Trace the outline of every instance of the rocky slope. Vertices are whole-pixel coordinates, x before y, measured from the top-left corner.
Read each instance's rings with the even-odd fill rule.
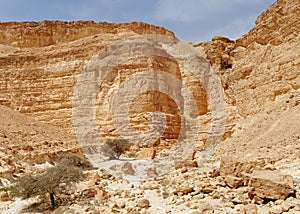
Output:
[[[197,82],[197,76],[193,76],[193,61],[201,61],[203,68],[207,64],[202,55],[209,60],[221,81],[225,96],[226,117],[225,130],[221,143],[214,154],[214,160],[203,161],[200,151],[192,159],[176,165],[175,169],[163,175],[159,175],[152,167],[147,172],[152,179],[139,183],[131,178],[140,172],[141,165],[134,165],[131,160],[121,162],[108,168],[109,173],[101,169],[88,172],[89,178],[74,189],[66,193],[71,198],[69,203],[64,204],[56,213],[79,211],[84,213],[299,213],[300,170],[299,166],[300,134],[300,3],[292,0],[278,0],[259,16],[253,29],[235,42],[223,37],[216,37],[210,42],[194,44],[199,57],[195,57],[193,50],[176,40],[172,33],[162,28],[140,23],[114,25],[105,23],[82,22],[0,23],[0,103],[44,122],[64,129],[69,135],[51,126],[42,124],[12,111],[4,107],[0,108],[1,114],[0,139],[3,145],[1,165],[5,166],[12,156],[19,161],[24,162],[41,151],[41,157],[46,153],[55,153],[61,150],[79,152],[78,145],[74,141],[74,121],[71,116],[84,114],[87,109],[71,110],[74,105],[74,94],[82,99],[75,100],[75,104],[91,104],[90,100],[94,101],[96,119],[95,124],[92,117],[87,117],[81,121],[83,125],[81,131],[90,137],[82,139],[92,141],[99,140],[94,131],[86,134],[85,129],[96,124],[104,138],[119,138],[118,131],[112,122],[118,124],[119,120],[114,121],[110,112],[112,102],[125,109],[126,103],[121,98],[126,97],[132,101],[130,108],[130,122],[137,131],[144,132],[149,131],[150,112],[161,111],[166,114],[167,129],[163,133],[161,138],[152,145],[157,151],[170,148],[178,137],[182,128],[188,131],[190,127],[181,127],[179,108],[189,112],[191,103],[181,86],[184,85],[194,93],[198,111],[190,112],[190,116],[200,115],[201,133],[197,135],[197,150],[201,150],[208,141],[209,125],[213,119],[214,103],[208,93],[206,82]],[[173,101],[166,94],[153,92],[159,90],[167,90],[159,87],[160,78],[167,83],[170,73],[180,81],[180,88],[169,86],[168,91],[174,97]],[[137,75],[149,70],[160,70],[166,72],[164,76],[155,75],[149,76],[154,82],[139,82],[144,79]],[[11,209],[15,204],[11,202],[10,194],[2,193],[1,197],[3,209]],[[140,159],[152,159],[155,155],[155,150],[148,149],[140,152]],[[137,90],[123,85],[131,77],[137,77],[132,85],[141,87]],[[155,85],[150,93],[143,93],[143,85]],[[82,83],[82,90],[87,92],[80,94],[75,90],[77,82]],[[111,71],[104,78],[96,71],[102,69]],[[85,81],[91,76],[84,76],[89,70],[93,70],[92,81]],[[113,94],[119,90],[126,88],[115,100]],[[100,79],[102,84],[95,90],[92,86]],[[137,92],[140,97],[129,97],[130,92]],[[130,150],[135,154],[140,150],[134,146]],[[216,130],[216,136],[223,131]],[[16,149],[24,151],[17,154]],[[186,62],[183,56],[189,56]],[[222,118],[222,114],[217,114],[218,118]],[[128,58],[131,53],[136,56]],[[148,55],[142,55],[146,50]],[[96,98],[90,99],[96,94]]]
[[[1,178],[9,178],[13,175],[22,172],[27,167],[36,163],[43,163],[46,161],[50,161],[56,156],[61,153],[74,153],[82,156],[81,148],[78,144],[75,138],[69,135],[61,129],[37,121],[30,117],[23,115],[4,106],[0,106],[0,118],[1,122],[0,127],[0,142],[1,146],[0,153],[0,164],[1,168],[0,175]]]

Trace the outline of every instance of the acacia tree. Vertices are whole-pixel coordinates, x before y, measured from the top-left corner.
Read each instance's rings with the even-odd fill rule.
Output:
[[[14,196],[18,196],[24,198],[28,198],[36,196],[43,196],[48,193],[50,198],[51,204],[51,209],[54,210],[58,205],[55,200],[55,196],[61,192],[65,188],[69,186],[74,183],[84,179],[84,175],[82,171],[77,167],[64,165],[58,165],[49,168],[43,173],[39,175],[34,175],[28,174],[16,180],[12,186],[11,191]]]

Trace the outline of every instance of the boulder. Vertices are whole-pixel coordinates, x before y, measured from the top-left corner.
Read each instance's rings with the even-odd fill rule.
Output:
[[[249,185],[251,187],[251,194],[257,196],[261,198],[272,199],[272,200],[285,199],[289,196],[295,194],[295,190],[293,187],[293,177],[289,175],[284,175],[278,172],[279,171],[259,170],[254,170],[252,174],[251,179]]]
[[[136,173],[136,172],[133,167],[131,163],[130,162],[126,162],[122,164],[121,163],[121,168],[122,172],[126,175],[135,175]]]
[[[149,200],[145,199],[142,199],[137,202],[137,206],[141,208],[147,208],[151,205],[150,204]]]
[[[154,158],[156,154],[156,150],[152,148],[143,148],[138,154],[136,158],[136,159],[143,160],[149,160],[154,159]]]

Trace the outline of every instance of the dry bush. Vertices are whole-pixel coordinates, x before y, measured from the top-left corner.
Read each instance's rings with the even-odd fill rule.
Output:
[[[121,157],[119,156],[130,150],[130,148],[132,144],[127,141],[129,140],[123,139],[107,139],[106,143],[115,154],[116,154],[117,158]]]
[[[28,174],[16,180],[10,188],[12,195],[24,198],[28,198],[36,196],[44,196],[47,194],[49,195],[51,203],[51,210],[55,209],[58,205],[55,199],[58,195],[68,187],[72,186],[71,185],[84,179],[84,175],[82,171],[77,167],[64,165],[59,165],[48,168],[44,173],[37,175]]]

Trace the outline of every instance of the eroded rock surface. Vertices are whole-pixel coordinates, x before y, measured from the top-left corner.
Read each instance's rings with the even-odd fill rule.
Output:
[[[190,117],[200,116],[201,130],[195,146],[198,153],[193,153],[188,160],[176,163],[173,168],[163,175],[157,173],[157,168],[148,168],[149,180],[138,182],[124,179],[125,174],[129,177],[140,173],[140,165],[132,165],[130,161],[111,166],[112,170],[117,170],[120,174],[114,175],[103,169],[87,171],[88,178],[74,189],[61,194],[70,200],[56,212],[108,213],[299,213],[300,169],[299,153],[300,149],[300,72],[299,2],[290,0],[278,0],[259,16],[253,29],[235,42],[223,37],[214,37],[212,41],[194,45],[211,63],[221,82],[225,94],[226,108],[226,120],[223,140],[214,155],[215,163],[211,156],[205,164],[198,160],[200,151],[205,147],[212,119],[212,107],[207,96],[207,87],[192,74],[193,66],[188,66],[180,56],[186,49],[170,52],[170,41],[178,41],[172,33],[162,28],[140,23],[114,25],[106,23],[80,22],[0,23],[0,103],[43,122],[62,128],[64,131],[38,122],[4,107],[0,108],[1,123],[0,127],[1,157],[1,186],[7,186],[10,182],[5,178],[22,175],[26,172],[37,172],[41,170],[39,165],[33,166],[33,162],[43,162],[53,155],[63,151],[80,153],[74,134],[72,115],[74,89],[80,77],[95,56],[101,57],[105,56],[105,48],[114,47],[128,39],[137,45],[132,51],[155,49],[157,54],[127,58],[117,65],[110,67],[114,62],[106,61],[111,72],[97,89],[96,105],[97,125],[105,138],[119,138],[116,128],[111,124],[112,120],[109,107],[113,99],[112,94],[120,89],[123,83],[136,74],[149,70],[161,70],[174,76],[193,92],[199,110],[190,112]],[[135,145],[130,148],[131,153],[140,154],[139,158],[154,162],[158,155],[165,156],[159,151],[171,148],[179,134],[180,105],[184,109],[191,104],[182,90],[170,87],[178,99],[183,101],[179,105],[167,96],[154,92],[141,94],[131,105],[131,122],[138,131],[145,132],[149,131],[149,112],[157,111],[166,112],[168,127],[159,141],[142,149]],[[15,206],[9,193],[1,193],[1,212]],[[92,131],[86,139],[93,143],[98,136]],[[199,58],[191,58],[191,53],[187,59],[192,61]],[[94,73],[96,78],[102,77],[98,73]],[[145,42],[145,38],[150,35],[151,39]],[[116,102],[121,106],[126,102]],[[27,160],[31,165],[23,164]],[[82,85],[83,89],[91,89]],[[169,53],[175,53],[172,58]]]

